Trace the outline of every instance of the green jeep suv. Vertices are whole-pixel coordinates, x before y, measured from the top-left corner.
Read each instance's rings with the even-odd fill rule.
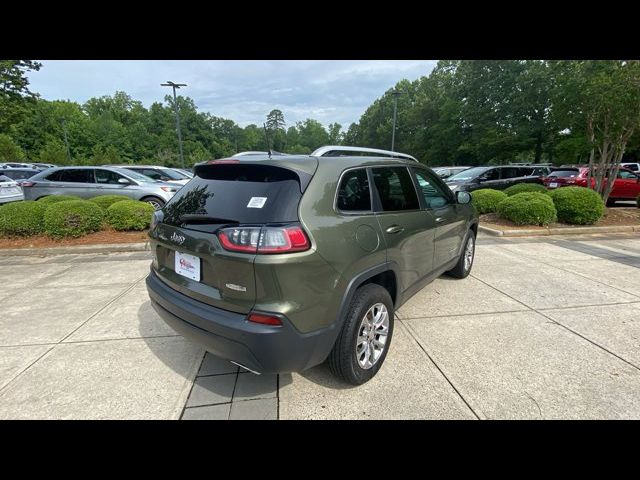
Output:
[[[307,155],[241,155],[195,165],[195,176],[154,216],[149,235],[154,260],[146,283],[153,307],[176,332],[203,345],[210,352],[255,373],[280,373],[301,371],[327,361],[333,373],[352,384],[363,384],[375,375],[383,363],[392,341],[395,310],[433,279],[446,272],[457,278],[467,277],[473,264],[478,219],[467,191],[454,194],[435,173],[407,154],[362,148],[328,146]]]

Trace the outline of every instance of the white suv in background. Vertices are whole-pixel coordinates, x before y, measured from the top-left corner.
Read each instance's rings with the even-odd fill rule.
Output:
[[[626,168],[635,172],[640,172],[640,163],[632,163],[625,162],[621,163],[622,168],[623,167],[627,167]]]
[[[2,173],[0,170],[0,204],[24,200],[24,195],[22,190],[18,183],[6,176],[2,175]]]

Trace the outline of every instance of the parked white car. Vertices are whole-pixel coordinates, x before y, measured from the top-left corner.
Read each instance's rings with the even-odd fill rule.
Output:
[[[24,200],[24,195],[22,190],[18,183],[8,177],[5,176],[0,173],[0,204]]]
[[[621,163],[621,166],[626,168],[635,172],[640,172],[640,163],[624,162],[625,163]]]

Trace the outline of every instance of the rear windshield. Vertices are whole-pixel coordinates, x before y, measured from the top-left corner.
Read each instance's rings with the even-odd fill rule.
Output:
[[[164,223],[210,232],[212,225],[231,223],[250,224],[279,223],[298,221],[297,209],[302,194],[298,174],[288,169],[265,165],[248,165],[221,164],[198,168],[198,174],[169,201],[164,208]]]
[[[552,171],[549,176],[560,177],[566,177],[568,178],[577,176],[579,172],[576,170],[560,170],[556,171]]]

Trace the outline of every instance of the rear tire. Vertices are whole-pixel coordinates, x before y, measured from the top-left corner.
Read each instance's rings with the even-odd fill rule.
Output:
[[[341,331],[328,358],[328,362],[331,372],[337,377],[353,385],[360,385],[373,378],[381,367],[385,359],[391,343],[394,321],[394,308],[390,294],[386,289],[376,284],[367,284],[356,291],[351,303]]]
[[[473,230],[469,230],[465,239],[460,257],[455,267],[446,273],[455,278],[462,279],[467,277],[470,273],[475,255],[475,234]]]
[[[140,200],[147,203],[148,203],[153,206],[155,210],[158,210],[164,207],[165,203],[162,199],[155,197],[145,197]]]

